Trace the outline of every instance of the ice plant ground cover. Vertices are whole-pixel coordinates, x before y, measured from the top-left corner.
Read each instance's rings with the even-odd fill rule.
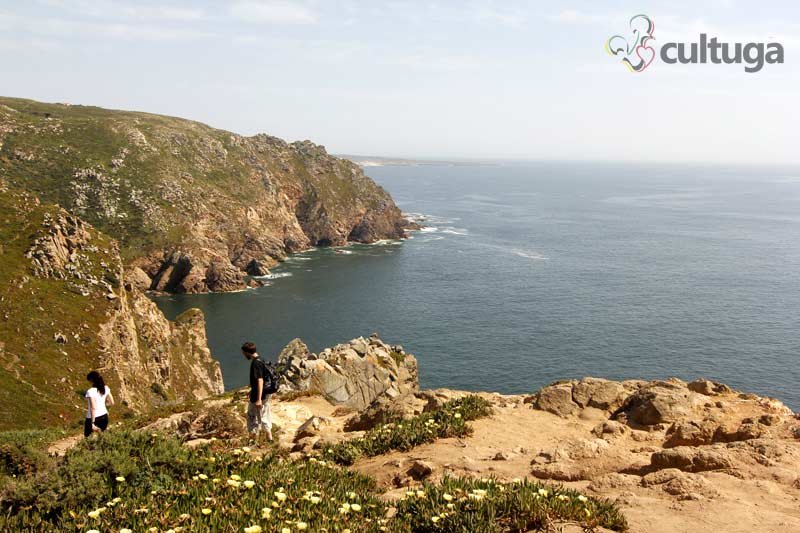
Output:
[[[326,448],[324,457],[343,465],[352,465],[359,456],[375,456],[394,450],[405,451],[422,444],[434,441],[439,438],[462,437],[471,434],[472,429],[466,422],[490,415],[492,411],[490,402],[474,394],[465,397],[449,401],[439,408],[430,412],[423,413],[410,419],[377,426],[369,431],[362,437],[345,441]]]
[[[402,501],[383,501],[382,491],[371,478],[336,464],[326,456],[291,461],[276,450],[256,450],[234,446],[234,441],[218,440],[202,448],[190,449],[172,437],[142,431],[116,430],[79,444],[58,462],[31,469],[14,477],[6,468],[0,477],[0,530],[29,531],[169,532],[192,531],[251,532],[355,532],[394,531],[404,533],[435,531],[478,531],[495,532],[540,530],[566,519],[588,528],[600,526],[619,531],[627,530],[625,519],[612,503],[587,497],[574,491],[518,479],[508,484],[491,479],[444,478],[441,482],[409,489]],[[469,431],[464,422],[486,412],[488,406],[474,396],[448,403],[435,412],[370,433],[407,435],[396,448],[418,444],[422,435],[439,434],[431,419],[447,434]],[[361,453],[378,454],[377,448],[364,448]],[[402,432],[407,425],[413,432]]]

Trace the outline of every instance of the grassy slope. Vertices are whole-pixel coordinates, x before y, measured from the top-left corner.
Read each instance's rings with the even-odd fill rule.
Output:
[[[63,423],[75,417],[75,405],[83,405],[82,392],[85,388],[85,371],[98,365],[98,343],[93,334],[103,321],[110,304],[102,295],[83,296],[71,290],[68,281],[35,278],[30,275],[30,261],[24,256],[46,213],[57,213],[56,207],[37,205],[33,196],[23,193],[0,192],[0,342],[3,348],[0,352],[0,406],[0,429],[23,427],[31,428]],[[92,242],[99,247],[95,264],[105,257],[102,252],[110,247],[110,240],[98,233]],[[80,339],[69,337],[66,345],[54,342],[55,333],[80,332]]]
[[[283,191],[298,194],[310,190],[325,202],[329,215],[339,216],[359,202],[370,207],[378,206],[388,195],[364,176],[352,178],[353,163],[305,153],[302,149],[290,149],[279,141],[264,141],[265,147],[256,148],[247,140],[193,121],[144,113],[108,110],[95,107],[49,104],[26,100],[0,97],[0,124],[15,126],[0,149],[0,171],[14,184],[36,192],[43,200],[59,204],[121,241],[123,256],[131,258],[162,246],[179,244],[196,206],[203,204],[223,214],[264,197],[264,187],[258,179],[253,179],[254,172],[265,170],[277,181]],[[94,168],[113,178],[113,186],[106,191],[112,195],[117,213],[125,217],[111,216],[94,206],[84,211],[77,209],[70,185],[75,169]],[[112,172],[111,160],[120,156],[124,147],[130,151],[121,167]],[[148,140],[146,145],[132,141],[130,132],[135,128]],[[322,161],[328,166],[324,172],[310,172],[309,167]],[[181,176],[192,175],[188,184]],[[228,153],[224,157],[219,155],[220,148]],[[132,197],[144,199],[138,205]]]

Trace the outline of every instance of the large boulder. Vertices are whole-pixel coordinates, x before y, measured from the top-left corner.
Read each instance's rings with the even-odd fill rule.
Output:
[[[573,400],[581,407],[592,407],[603,410],[614,410],[620,407],[624,401],[626,396],[626,387],[621,383],[600,378],[586,377],[574,385],[572,391]]]
[[[418,391],[417,361],[412,355],[396,351],[375,336],[366,339],[360,338],[324,350],[318,354],[312,354],[301,340],[295,338],[279,355],[280,388],[284,391],[306,391],[320,394],[333,404],[346,406],[357,411],[363,411],[380,397],[396,400]]]
[[[733,463],[725,449],[713,449],[709,447],[702,447],[698,448],[686,446],[680,446],[673,448],[667,449],[651,454],[651,469],[658,470],[673,468],[688,472],[697,472],[729,469],[733,467]]]
[[[537,409],[549,412],[562,417],[567,417],[578,411],[579,407],[573,400],[572,389],[574,385],[570,382],[553,384],[543,388],[537,393],[533,402],[533,407]]]
[[[682,381],[674,380],[672,381],[656,381],[641,387],[628,397],[623,404],[614,414],[614,418],[633,426],[652,426],[660,424],[668,424],[696,417],[697,412],[702,408],[705,402],[705,397],[701,394],[690,391]]]

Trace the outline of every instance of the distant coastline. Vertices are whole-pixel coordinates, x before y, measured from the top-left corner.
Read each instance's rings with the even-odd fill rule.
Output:
[[[465,161],[418,159],[411,159],[376,156],[369,156],[345,154],[335,154],[336,157],[349,160],[363,167],[398,166],[494,166],[495,163],[484,161]]]

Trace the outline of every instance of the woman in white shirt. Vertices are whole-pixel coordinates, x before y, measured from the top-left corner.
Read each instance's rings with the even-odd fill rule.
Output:
[[[85,437],[89,437],[94,431],[105,431],[109,424],[107,405],[114,405],[114,399],[108,386],[106,386],[102,376],[96,371],[91,371],[87,376],[87,380],[91,382],[93,386],[86,392],[85,397],[87,400],[87,410],[84,428],[84,433]]]

